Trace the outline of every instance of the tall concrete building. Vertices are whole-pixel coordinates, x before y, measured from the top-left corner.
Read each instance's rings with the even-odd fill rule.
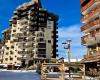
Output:
[[[81,11],[83,18],[82,16],[81,22],[84,23],[84,26],[81,27],[81,31],[85,33],[85,34],[82,38],[82,44],[86,46],[87,48],[87,54],[85,55],[83,61],[82,59],[82,63],[84,63],[86,67],[86,73],[89,75],[93,75],[94,73],[94,76],[98,76],[96,75],[100,74],[99,71],[100,73],[100,0],[81,0]]]
[[[30,62],[32,64],[40,63],[50,59],[52,58],[56,58],[57,46],[57,32],[58,34],[57,27],[58,16],[54,14],[47,11],[46,9],[42,8],[42,6],[40,0],[33,0],[30,2],[28,2],[21,5],[17,7],[15,11],[14,10],[12,18],[9,20],[10,26],[9,24],[10,28],[3,31],[3,35],[2,48],[4,52],[3,61],[3,63],[8,64],[12,64],[17,66],[18,65],[25,65],[25,61],[27,65],[28,63],[26,62]]]

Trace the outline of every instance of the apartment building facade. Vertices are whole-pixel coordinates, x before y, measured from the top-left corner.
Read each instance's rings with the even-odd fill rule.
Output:
[[[9,24],[10,28],[8,29],[3,31],[3,39],[2,44],[3,44],[2,48],[4,52],[3,61],[4,64],[21,65],[23,64],[24,65],[31,61],[31,63],[36,64],[42,62],[46,62],[44,61],[52,58],[56,58],[57,46],[57,32],[58,34],[57,27],[58,16],[54,14],[47,11],[46,9],[42,8],[42,6],[40,0],[32,0],[32,1],[25,3],[17,7],[15,11],[14,10],[12,18],[9,20],[10,26]]]
[[[81,27],[81,31],[85,33],[84,37],[83,35],[82,38],[82,45],[86,46],[87,48],[87,53],[88,54],[84,55],[83,61],[82,59],[82,63],[84,63],[86,67],[87,74],[91,73],[91,70],[94,70],[94,72],[96,71],[100,72],[100,0],[80,0],[81,4],[81,11],[83,18],[82,16],[81,22],[85,24]],[[99,74],[95,73],[97,74],[96,76]]]

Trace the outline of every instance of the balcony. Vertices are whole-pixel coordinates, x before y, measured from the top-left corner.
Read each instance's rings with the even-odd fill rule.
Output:
[[[23,46],[28,49],[29,51],[29,49],[33,49],[34,47],[34,45],[30,44]]]
[[[13,19],[12,24],[17,24],[17,22],[18,21],[14,20]]]
[[[99,31],[95,33],[96,40],[99,44],[100,42],[100,31]]]
[[[37,21],[37,17],[36,16],[32,17],[34,16],[30,16],[30,20],[32,23],[36,21]]]
[[[41,40],[37,39],[36,42],[41,43],[46,43],[46,40]]]
[[[100,57],[100,51],[97,51],[91,54],[92,53],[87,53],[91,55],[84,55],[84,59],[83,59],[85,62],[88,61],[86,62],[91,61],[98,61]]]
[[[90,45],[95,44],[95,36],[90,34],[89,34],[87,35],[86,35],[81,38],[83,46],[84,45]]]
[[[96,20],[94,20],[87,24],[82,27],[81,26],[81,31],[83,31],[95,28],[100,26],[100,20],[98,19]]]
[[[56,31],[56,34],[58,34],[58,31]]]
[[[80,0],[80,2],[82,5],[85,1],[86,0]]]
[[[45,55],[46,53],[46,51],[38,51],[37,53],[41,55]],[[43,50],[45,50],[44,48]],[[42,50],[42,49],[41,48],[41,50]]]
[[[82,6],[81,12],[87,11],[86,10],[90,7],[94,8],[92,7],[95,3],[96,4],[100,2],[100,0],[90,0],[90,2],[88,2],[83,8]],[[82,1],[83,0],[81,0],[81,1]]]
[[[100,42],[100,31],[98,31],[93,34],[89,34],[82,37],[81,40],[83,45],[92,45]]]
[[[26,37],[35,37],[35,33],[28,33],[26,34],[18,33],[13,36],[18,37],[23,37],[21,38]]]
[[[38,43],[36,46],[36,48],[45,49],[46,47],[46,43]]]
[[[99,6],[95,8],[86,15],[81,19],[81,22],[86,23],[84,22],[88,21],[93,17],[94,17],[99,14],[100,10],[100,6]]]
[[[46,23],[42,22],[39,22],[38,25],[40,27],[46,27]]]
[[[41,49],[46,49],[46,46],[44,45],[37,45],[36,48]]]
[[[39,37],[44,38],[45,35],[44,34],[42,31],[37,31],[36,34],[38,38],[41,38]]]
[[[37,22],[36,21],[34,22],[30,21],[29,24],[31,26],[35,26],[33,27],[37,26]]]
[[[46,57],[45,53],[43,56],[43,54],[39,54],[38,57],[41,58],[45,58]]]
[[[34,37],[35,35],[35,33],[28,33],[27,36],[30,37],[30,36]]]

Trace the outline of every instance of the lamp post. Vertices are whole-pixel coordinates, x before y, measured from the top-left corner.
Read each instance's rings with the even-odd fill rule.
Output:
[[[61,44],[64,44],[64,49],[66,49],[67,54],[68,58],[69,68],[69,80],[70,78],[70,48],[71,40],[65,40],[67,41]]]

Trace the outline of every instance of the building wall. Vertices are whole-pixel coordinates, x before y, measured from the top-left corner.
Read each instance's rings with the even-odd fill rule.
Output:
[[[100,0],[85,0],[83,1],[81,0],[81,12],[83,16],[81,20],[82,23],[84,23],[84,26],[81,27],[81,31],[85,33],[85,34],[82,38],[82,44],[86,46],[87,48],[87,53],[84,57],[84,61],[88,61],[87,62],[91,60],[91,61],[98,60],[99,57],[100,59],[100,12],[99,14],[100,8]]]
[[[56,23],[58,19],[56,16],[56,15],[50,13],[46,10],[40,7],[38,3],[30,2],[25,4],[24,4],[16,8],[16,11],[14,11],[14,15],[12,17],[10,21],[10,29],[9,27],[10,33],[5,32],[7,33],[6,35],[4,31],[4,39],[3,41],[5,42],[3,46],[2,47],[4,51],[4,54],[3,63],[7,64],[22,65],[23,61],[22,63],[23,60],[29,62],[27,61],[33,60],[33,64],[35,60],[34,58],[40,59],[41,60],[43,58],[51,59],[55,53],[52,52],[57,50],[54,50],[56,46],[56,42],[55,42],[54,38],[56,34],[55,32],[54,34],[54,30],[56,27],[54,23]],[[10,39],[7,39],[5,38],[7,34],[11,35],[10,36]],[[9,48],[8,50],[6,47],[7,45]],[[6,39],[6,43],[5,41]],[[9,54],[6,54],[7,53]]]

